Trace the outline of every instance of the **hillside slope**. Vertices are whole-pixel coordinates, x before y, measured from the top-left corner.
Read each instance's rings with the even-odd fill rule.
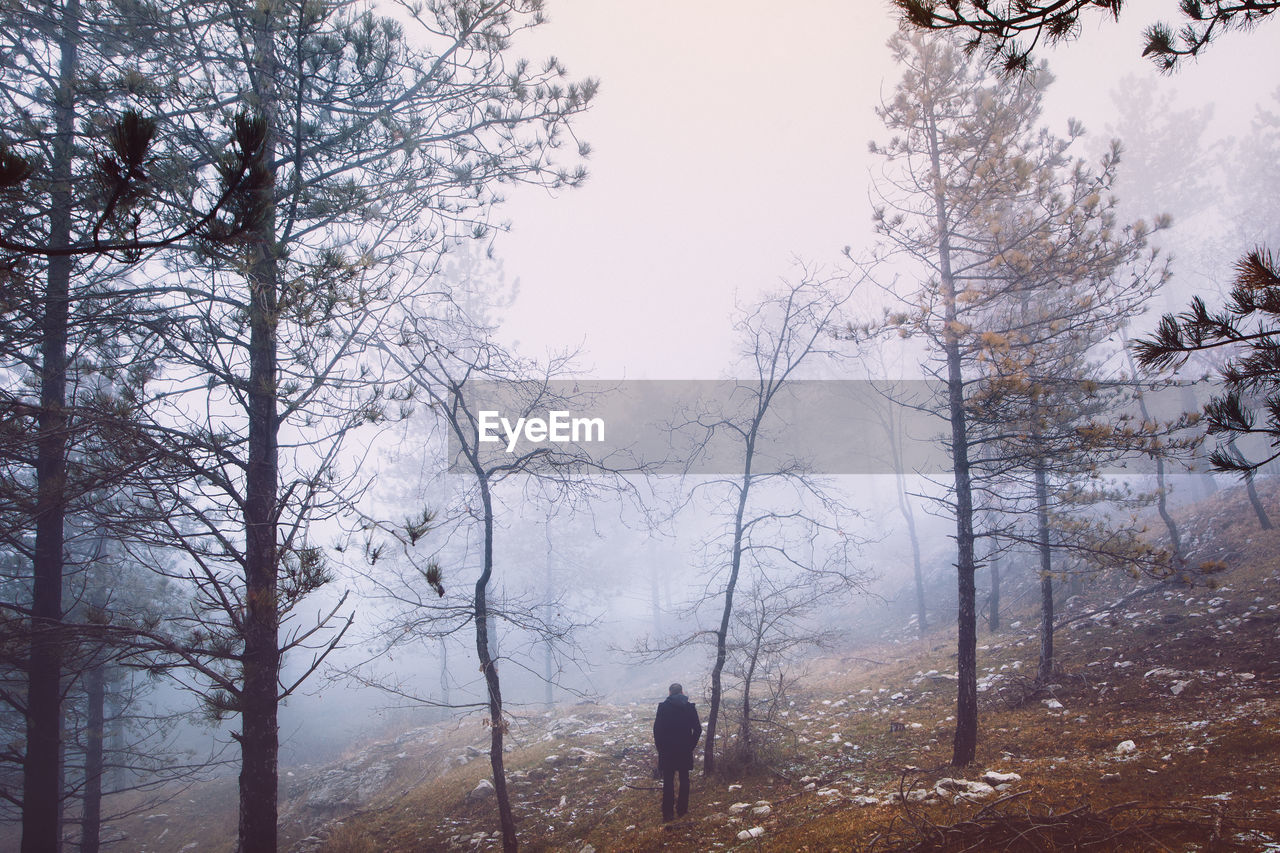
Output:
[[[668,827],[661,826],[649,733],[653,703],[572,708],[552,720],[524,721],[515,732],[526,744],[508,756],[525,850],[609,851],[755,849],[780,850],[943,849],[1048,849],[1092,843],[1099,849],[1275,849],[1280,836],[1280,669],[1275,656],[1280,633],[1280,531],[1261,531],[1239,490],[1229,490],[1182,514],[1194,559],[1226,565],[1210,582],[1191,587],[1117,577],[1096,579],[1070,604],[1058,643],[1059,675],[1046,691],[1031,688],[1038,649],[1033,611],[980,641],[981,738],[976,765],[961,771],[949,767],[955,657],[949,628],[939,628],[922,641],[896,637],[881,645],[813,663],[801,694],[792,697],[771,766],[743,778],[696,779],[690,816]],[[387,804],[323,829],[305,848],[340,853],[355,851],[500,849],[492,800],[471,793],[488,768],[480,755]]]
[[[690,816],[663,827],[649,730],[658,695],[620,704],[582,704],[513,719],[507,760],[523,848],[530,851],[1023,849],[1280,850],[1280,530],[1262,531],[1240,490],[1228,490],[1183,511],[1180,520],[1194,560],[1226,567],[1192,586],[1133,579],[1122,573],[1094,578],[1062,608],[1056,681],[1045,690],[1032,686],[1038,648],[1035,607],[1011,614],[1001,632],[979,631],[980,738],[977,763],[963,771],[949,767],[954,707],[954,625],[938,625],[922,640],[900,622],[877,643],[814,660],[776,718],[766,764],[749,774],[695,780]],[[417,728],[351,750],[344,760],[327,766],[282,768],[282,848],[305,853],[500,850],[495,804],[481,782],[488,777],[487,732],[478,718]],[[225,779],[186,792],[162,811],[119,827],[138,851],[232,850],[235,780]],[[1275,506],[1280,496],[1274,489],[1263,498]]]

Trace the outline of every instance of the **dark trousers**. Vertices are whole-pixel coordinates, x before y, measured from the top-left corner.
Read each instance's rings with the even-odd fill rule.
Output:
[[[689,769],[663,769],[662,774],[663,783],[662,796],[662,812],[664,821],[673,819],[673,803],[674,813],[682,816],[687,813],[689,801]],[[675,791],[675,777],[678,772],[679,778],[679,791],[677,799]]]

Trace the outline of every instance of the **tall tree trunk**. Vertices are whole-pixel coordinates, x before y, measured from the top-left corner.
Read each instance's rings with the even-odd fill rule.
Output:
[[[503,840],[503,850],[512,853],[518,849],[515,823],[505,776],[503,749],[503,741],[506,728],[497,665],[490,647],[492,617],[489,611],[487,592],[493,573],[493,512],[491,498],[485,482],[483,472],[479,472],[484,520],[484,548],[482,573],[475,586],[474,601],[477,653],[488,691],[491,739],[490,760]]]
[[[255,186],[257,219],[249,225],[247,241],[248,314],[250,341],[247,387],[249,440],[244,502],[245,542],[245,599],[240,706],[242,729],[239,738],[242,756],[239,783],[239,853],[273,853],[277,850],[279,617],[277,596],[278,406],[277,336],[279,280],[279,248],[276,237],[276,153],[278,129],[274,5],[266,2],[255,7],[251,14],[254,53],[250,71],[255,106],[268,128],[258,165],[264,179]]]
[[[104,743],[106,667],[105,663],[97,663],[86,673],[85,684],[87,703],[84,792],[81,822],[81,837],[79,853],[98,853],[100,846],[101,822],[101,807],[104,766]]]
[[[1040,560],[1041,622],[1040,631],[1040,655],[1036,679],[1039,685],[1051,683],[1053,671],[1053,621],[1054,615],[1051,549],[1049,537],[1047,476],[1043,457],[1037,457],[1034,466],[1035,489],[1037,508],[1037,544]]]
[[[60,848],[59,806],[60,800],[62,638],[61,634],[64,530],[66,510],[67,388],[67,356],[72,258],[66,256],[49,259],[43,311],[36,473],[37,491],[33,569],[31,634],[26,719],[26,753],[24,758],[21,850],[25,853],[53,853]],[[48,245],[52,250],[70,245],[72,223],[72,164],[75,123],[75,81],[78,65],[80,0],[68,0],[63,8],[59,43],[59,83],[55,98]]]
[[[711,690],[704,746],[704,775],[711,775],[715,770],[715,738],[722,698],[722,673],[727,657],[727,641],[735,591],[741,568],[744,518],[751,481],[755,434],[754,428],[747,438],[744,470],[735,517],[730,573],[726,587],[722,615],[716,634],[716,654],[711,674]]]
[[[972,764],[976,755],[978,719],[976,661],[977,644],[975,571],[972,490],[960,342],[957,328],[957,294],[952,269],[950,234],[946,199],[943,195],[938,133],[932,108],[931,94],[927,92],[923,102],[927,115],[928,143],[935,189],[934,196],[939,258],[941,293],[944,305],[943,344],[947,370],[948,413],[951,429],[951,452],[955,479],[958,613],[957,638],[957,707],[952,766],[961,767]]]
[[[1000,559],[997,551],[989,557],[990,577],[990,586],[988,624],[992,632],[999,630],[1000,626]]]

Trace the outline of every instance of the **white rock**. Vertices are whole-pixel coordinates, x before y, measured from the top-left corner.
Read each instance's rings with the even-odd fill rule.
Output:
[[[486,799],[495,794],[495,789],[493,784],[488,778],[479,780],[476,786],[468,795],[468,800],[479,800]]]
[[[963,800],[976,800],[985,798],[995,794],[995,790],[992,786],[982,782],[971,782],[966,790],[957,792],[955,799],[957,802]]]
[[[763,817],[771,814],[772,810],[771,806],[767,804],[755,806],[751,810],[752,814]]]
[[[1116,754],[1121,755],[1125,755],[1135,753],[1137,749],[1135,742],[1132,740],[1125,740],[1118,744],[1115,749]]]
[[[750,804],[745,802],[740,802],[732,804],[728,808],[728,813],[733,814],[738,814],[750,808]]]
[[[815,791],[817,786],[815,782],[810,782],[805,785],[804,790],[809,791]]]
[[[817,791],[815,795],[825,797],[838,795],[839,793],[838,789],[832,788],[824,788]]]
[[[1049,699],[1043,700],[1043,704],[1050,710],[1062,710],[1065,708],[1057,699]]]
[[[1018,774],[1013,772],[1005,773],[991,770],[987,770],[982,777],[983,781],[993,786],[1020,781],[1022,777]]]
[[[1170,687],[1170,691],[1172,695],[1177,696],[1184,692],[1187,687],[1193,683],[1191,679],[1175,681]]]
[[[914,789],[906,792],[905,799],[908,802],[922,802],[930,796],[931,792],[923,789]],[[901,792],[894,792],[888,796],[890,801],[902,801],[904,798]]]
[[[737,835],[737,839],[741,841],[746,841],[761,837],[764,833],[763,827],[756,826],[746,830],[740,831]]]
[[[879,801],[876,797],[864,795],[859,795],[851,798],[851,802],[855,805],[862,806],[869,806],[878,805]]]
[[[962,799],[980,799],[994,794],[995,790],[989,783],[944,777],[935,783],[935,793],[943,797],[947,797],[954,793],[956,802]]]

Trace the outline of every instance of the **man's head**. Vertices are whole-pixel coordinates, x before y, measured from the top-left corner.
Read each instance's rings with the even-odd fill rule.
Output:
[[[675,695],[683,693],[683,689],[681,683],[672,683],[669,688],[669,695]]]

